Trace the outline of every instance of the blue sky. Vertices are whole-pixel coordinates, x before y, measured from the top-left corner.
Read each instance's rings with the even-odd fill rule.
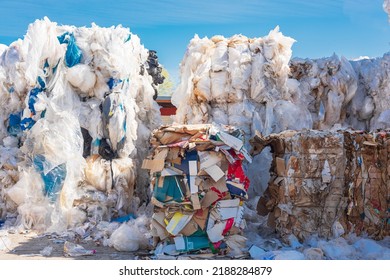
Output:
[[[179,65],[190,39],[196,34],[210,37],[217,34],[228,36],[239,33],[252,37],[264,36],[278,24],[283,33],[297,40],[293,47],[293,57],[316,58],[333,55],[333,51],[350,59],[362,56],[377,57],[390,50],[390,26],[387,20],[387,15],[382,8],[383,0],[234,0],[189,0],[185,1],[163,0],[156,1],[144,0],[118,0],[114,1],[90,0],[85,1],[79,0],[56,1],[52,0],[0,0],[0,43],[8,44],[25,34],[28,24],[39,18],[46,16],[60,24],[69,24],[79,26],[89,26],[93,22],[101,26],[122,25],[130,28],[132,32],[140,36],[142,42],[147,48],[157,50],[161,62],[173,76],[177,76]]]

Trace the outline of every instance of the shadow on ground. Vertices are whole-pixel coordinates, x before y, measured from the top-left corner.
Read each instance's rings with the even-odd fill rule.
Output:
[[[69,257],[64,255],[64,244],[65,240],[57,237],[45,236],[38,237],[27,234],[9,234],[5,236],[0,236],[0,243],[2,243],[0,254],[0,260],[36,260],[40,259],[75,260],[123,260],[144,259],[148,259],[149,253],[146,251],[139,251],[135,253],[129,252],[118,252],[113,248],[105,246],[102,246],[92,241],[82,241],[77,243],[88,250],[94,250],[97,252],[90,256]],[[45,256],[40,253],[42,250],[49,246],[53,248],[50,256]]]

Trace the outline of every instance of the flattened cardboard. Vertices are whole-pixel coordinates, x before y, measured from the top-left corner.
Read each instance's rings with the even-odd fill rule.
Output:
[[[163,208],[165,207],[164,203],[163,203],[159,201],[154,197],[151,198],[151,203],[155,206],[160,207],[158,208]]]
[[[225,200],[221,200],[216,203],[215,207],[220,208],[221,208],[238,207],[240,204],[240,199],[238,198],[234,198],[236,199]]]
[[[152,160],[148,159],[145,159],[143,160],[142,169],[146,169],[150,170],[151,173],[159,172],[163,170],[164,169],[165,161],[163,160],[155,160],[157,159]]]
[[[283,158],[276,157],[275,159],[276,163],[276,171],[278,176],[284,176],[282,177],[286,176],[286,172],[285,161]]]
[[[161,171],[161,176],[170,176],[183,175],[183,172],[180,170],[172,166],[169,166],[165,168]]]
[[[169,237],[169,233],[166,230],[164,226],[163,226],[155,220],[152,220],[151,223],[152,227],[155,231],[155,232],[160,239],[163,240]]]
[[[201,201],[201,205],[203,209],[207,208],[211,205],[216,201],[220,198],[219,197],[218,194],[213,191],[209,190],[206,194]]]
[[[191,196],[191,200],[193,207],[194,211],[195,210],[201,209],[201,205],[200,203],[198,194],[196,193],[197,194],[192,194]]]
[[[214,224],[215,225],[211,228],[207,230],[207,234],[209,238],[209,240],[213,243],[215,243],[224,239],[223,232],[225,229],[226,225],[226,221],[222,221],[222,222]]]
[[[227,181],[227,186],[231,195],[239,196],[245,198],[247,198],[247,193],[243,184],[238,183],[231,181]]]
[[[185,236],[190,236],[195,233],[198,229],[198,225],[192,218],[187,224],[179,233]]]
[[[197,161],[189,161],[189,175],[192,176],[196,176],[198,172],[198,170]]]
[[[219,181],[221,178],[225,176],[225,173],[216,165],[214,165],[209,167],[205,169],[204,169],[212,178],[215,182]]]
[[[152,217],[152,226],[156,231],[157,234],[161,240],[163,240],[169,237],[169,233],[166,230],[166,226],[164,222],[165,216],[163,212],[156,212],[158,213],[154,213]]]
[[[220,139],[227,145],[235,149],[236,151],[240,151],[243,146],[243,141],[229,134],[222,131],[220,131],[219,134],[218,133]]]
[[[200,169],[205,169],[218,163],[221,161],[221,157],[215,152],[209,151],[206,152],[198,151],[198,153],[200,164]]]
[[[220,148],[221,152],[223,153],[230,164],[233,164],[235,161],[234,157],[229,153],[226,149]]]
[[[167,226],[166,225],[166,230],[171,234],[175,236],[176,235],[188,224],[191,219],[193,215],[185,215],[179,212],[176,212],[169,222]]]
[[[216,209],[215,207],[215,211],[219,214],[220,220],[226,220],[232,218],[236,218],[238,210],[238,207],[223,207],[225,208],[220,208]]]
[[[213,186],[217,189],[222,193],[227,192],[228,190],[227,186],[226,185],[226,180],[225,176],[223,177],[215,183],[214,184]]]
[[[164,212],[157,212],[153,214],[152,219],[159,223],[160,225],[165,226],[165,221],[164,223],[165,216]]]
[[[171,161],[176,159],[177,158],[181,158],[179,157],[181,150],[181,148],[179,147],[171,147],[168,149],[168,153],[166,159],[167,161],[171,162]]]

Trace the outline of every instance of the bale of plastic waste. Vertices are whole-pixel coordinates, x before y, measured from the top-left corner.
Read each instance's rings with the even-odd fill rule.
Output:
[[[268,225],[276,230],[288,244],[293,233],[301,242],[314,234],[327,238],[337,238],[351,232],[381,239],[389,234],[389,202],[387,198],[390,190],[386,179],[390,175],[387,168],[389,137],[390,133],[386,131],[372,134],[356,131],[344,131],[330,132],[311,130],[307,131],[286,131],[279,134],[273,134],[266,136],[257,135],[250,140],[253,147],[252,154],[258,154],[266,147],[270,147],[273,155],[268,188],[260,198],[258,202],[257,210],[260,215],[268,217]]]
[[[161,243],[163,247],[167,246],[174,247],[174,254],[180,253],[197,252],[206,250],[213,253],[224,252],[233,255],[241,254],[245,244],[245,239],[242,235],[245,226],[243,202],[248,198],[249,181],[243,170],[243,161],[251,159],[244,147],[243,136],[242,132],[233,126],[201,125],[177,125],[161,127],[153,132],[151,143],[154,149],[148,158],[144,160],[142,168],[150,170],[153,193],[151,201],[154,205],[154,213],[152,217],[152,233],[155,238],[155,245]]]
[[[30,24],[24,38],[0,49],[0,101],[3,107],[0,113],[0,162],[0,220],[17,215],[16,224],[39,230],[61,231],[84,222],[95,226],[101,222],[126,215],[147,200],[147,171],[139,170],[142,160],[148,152],[150,132],[161,124],[159,109],[154,99],[158,85],[162,83],[161,69],[156,52],[147,50],[141,43],[138,37],[122,26],[102,28],[94,24],[90,27],[80,27],[60,25],[45,18]]]
[[[216,122],[239,127],[250,137],[260,125],[254,124],[255,111],[264,111],[267,106],[269,113],[256,120],[262,123],[262,133],[274,132],[273,108],[278,100],[291,101],[287,84],[290,69],[288,64],[292,54],[291,47],[294,42],[292,38],[284,36],[277,27],[264,37],[250,39],[242,35],[235,35],[230,38],[225,38],[221,36],[215,36],[210,39],[195,36],[188,45],[186,53],[182,61],[180,71],[181,78],[180,83],[172,97],[172,102],[177,108],[176,121],[183,124]],[[311,119],[304,110],[298,110],[302,120],[301,125],[306,128],[311,128]]]

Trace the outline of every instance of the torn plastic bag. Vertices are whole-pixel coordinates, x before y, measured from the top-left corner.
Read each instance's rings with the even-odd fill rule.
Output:
[[[96,252],[96,250],[90,250],[86,249],[82,246],[78,244],[73,243],[68,241],[67,240],[64,244],[64,255],[67,256],[72,257],[89,256],[94,255]]]
[[[117,250],[117,251],[128,252],[136,251],[140,249],[144,249],[148,247],[149,239],[150,235],[147,228],[148,220],[144,217],[138,217],[137,219],[128,221],[129,222],[124,223],[117,229],[113,232],[109,240],[109,245]]]
[[[36,155],[33,160],[36,171],[39,172],[44,182],[44,194],[50,198],[53,203],[55,201],[63,185],[66,178],[67,169],[65,163],[54,167],[47,173],[44,172],[45,168],[45,165],[47,165],[47,161],[43,155]]]
[[[100,140],[98,139],[99,146],[98,150],[100,156],[101,155],[104,159],[109,160],[110,160],[114,159],[118,157],[118,153],[113,151],[110,145],[107,141],[108,140],[104,138]]]
[[[102,117],[103,127],[103,133],[105,138],[110,140],[109,144],[114,152],[116,152],[123,148],[126,136],[126,113],[123,101],[120,93],[113,93],[106,97],[103,103]]]
[[[81,132],[83,136],[84,143],[83,152],[83,157],[85,158],[89,156],[90,156],[91,153],[92,141],[93,140],[87,129],[81,127]]]
[[[75,38],[73,34],[67,32],[57,38],[61,44],[67,43],[68,45],[65,55],[65,60],[66,64],[68,67],[72,67],[79,63],[80,63],[82,57],[82,53],[81,51],[76,44]]]

